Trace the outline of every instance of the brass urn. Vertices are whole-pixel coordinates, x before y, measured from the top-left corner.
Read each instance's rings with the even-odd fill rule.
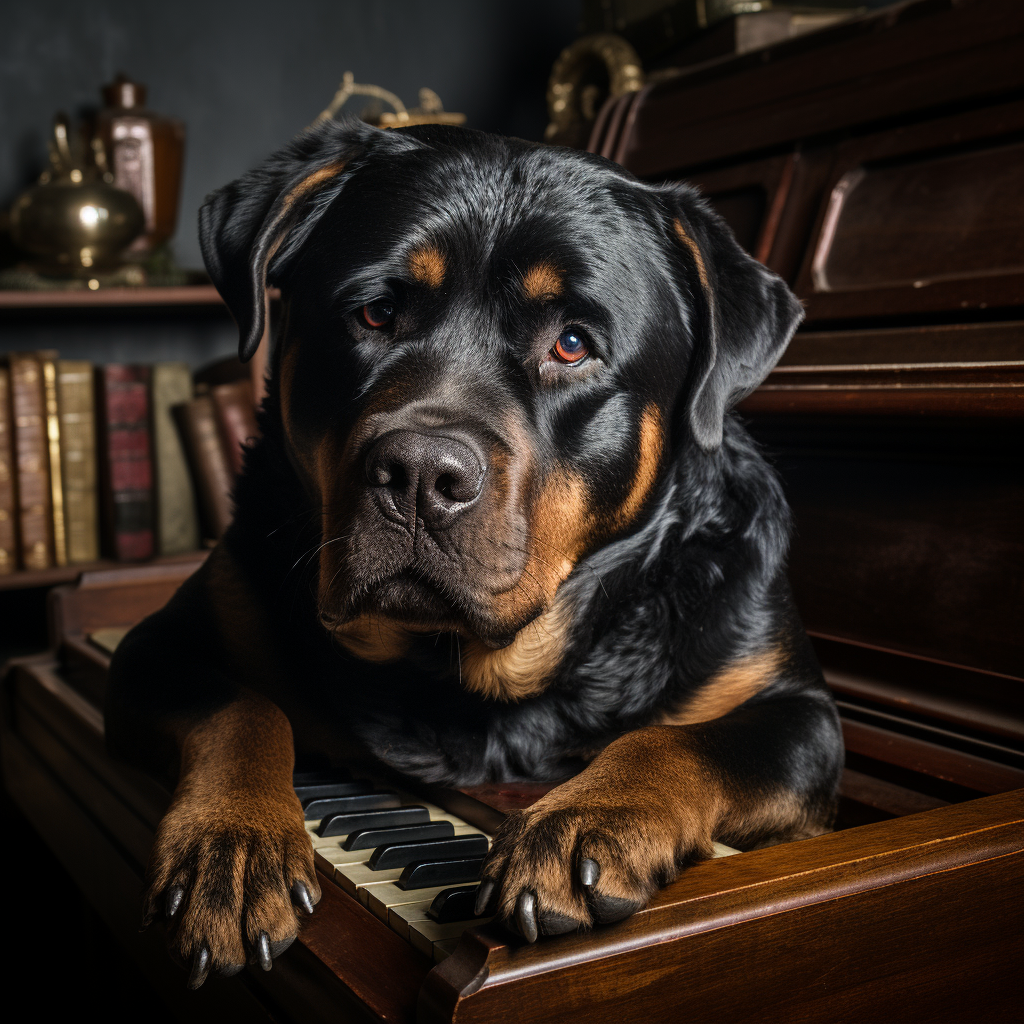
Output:
[[[72,274],[99,270],[116,266],[121,252],[142,232],[145,223],[142,208],[131,194],[113,186],[102,146],[96,139],[92,144],[90,161],[84,153],[73,154],[66,116],[57,115],[50,147],[50,168],[43,173],[38,184],[29,189],[16,200],[10,212],[10,235],[16,244],[38,259],[40,270],[52,273]]]

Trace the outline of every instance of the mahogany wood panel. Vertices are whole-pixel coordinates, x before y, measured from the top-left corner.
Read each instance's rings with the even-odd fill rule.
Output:
[[[1024,301],[1024,145],[1019,138],[1024,125],[1024,103],[1012,102],[856,139],[837,147],[814,237],[795,289],[806,302],[810,321],[924,311],[1020,305]]]
[[[1014,0],[923,0],[868,15],[852,22],[762,51],[716,63],[646,87],[633,111],[628,134],[616,144],[616,158],[641,177],[655,177],[827,135],[959,101],[1011,91],[1024,85],[1024,62],[1020,58],[1024,24],[1024,8]]]
[[[1024,537],[1020,529],[1024,504],[1024,437],[1019,419],[941,418],[844,417],[832,414],[819,416],[757,415],[750,420],[754,435],[768,448],[780,473],[796,521],[788,570],[804,624],[813,632],[992,673],[1020,676],[1024,655]]]
[[[1019,910],[1009,911],[1013,920],[994,925],[991,918],[1018,890],[1019,855],[1024,846],[1024,795],[1019,791],[694,866],[635,917],[588,934],[563,936],[532,947],[508,941],[490,927],[465,936],[456,952],[429,975],[420,1009],[422,1020],[486,1021],[499,1012],[526,1020],[567,1020],[575,1006],[587,1005],[587,1020],[641,1020],[723,1013],[730,1019],[764,1020],[781,998],[779,1020],[875,1020],[865,1010],[881,999],[893,999],[898,1010],[889,1019],[935,1019],[936,1003],[927,1002],[919,1018],[902,986],[938,985],[949,1008],[1003,1009],[1012,994],[1005,968],[1020,950]],[[830,1002],[830,989],[856,1001],[849,1018],[842,1017],[842,1001]],[[981,974],[977,985],[957,969],[966,957]],[[970,921],[962,925],[950,905],[962,906]],[[719,948],[710,971],[707,950]]]

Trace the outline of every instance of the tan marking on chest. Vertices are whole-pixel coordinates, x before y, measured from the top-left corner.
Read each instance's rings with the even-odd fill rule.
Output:
[[[665,714],[659,723],[666,725],[685,725],[708,721],[721,717],[750,699],[777,679],[779,671],[784,661],[784,652],[778,646],[737,660],[722,669],[712,677],[680,707]]]
[[[492,650],[476,640],[463,641],[461,658],[462,683],[465,688],[494,700],[515,701],[540,693],[546,686],[561,662],[565,652],[571,616],[567,602],[556,600],[551,608],[521,630],[509,646],[500,650]]]
[[[438,288],[443,284],[446,273],[446,261],[444,256],[435,246],[425,246],[413,251],[409,258],[409,267],[412,277],[420,283],[434,289]]]
[[[529,268],[524,276],[522,283],[523,292],[527,298],[535,300],[542,300],[556,297],[563,292],[563,281],[561,272],[549,262],[541,262],[533,265]]]

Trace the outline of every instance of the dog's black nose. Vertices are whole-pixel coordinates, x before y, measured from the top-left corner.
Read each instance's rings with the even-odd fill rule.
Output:
[[[366,476],[371,486],[383,490],[404,518],[414,509],[429,526],[444,526],[446,521],[472,503],[481,490],[486,469],[470,446],[452,437],[444,435],[423,434],[408,430],[395,430],[385,435],[374,444],[366,458]]]

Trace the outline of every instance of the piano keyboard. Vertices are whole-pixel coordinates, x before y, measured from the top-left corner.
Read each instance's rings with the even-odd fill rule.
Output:
[[[453,951],[465,929],[487,923],[491,918],[475,918],[473,909],[480,869],[493,837],[438,806],[396,789],[380,789],[368,780],[355,780],[343,771],[296,773],[293,783],[304,809],[306,829],[314,848],[318,868],[418,950],[438,963]],[[741,851],[715,843],[714,857],[728,856]]]

